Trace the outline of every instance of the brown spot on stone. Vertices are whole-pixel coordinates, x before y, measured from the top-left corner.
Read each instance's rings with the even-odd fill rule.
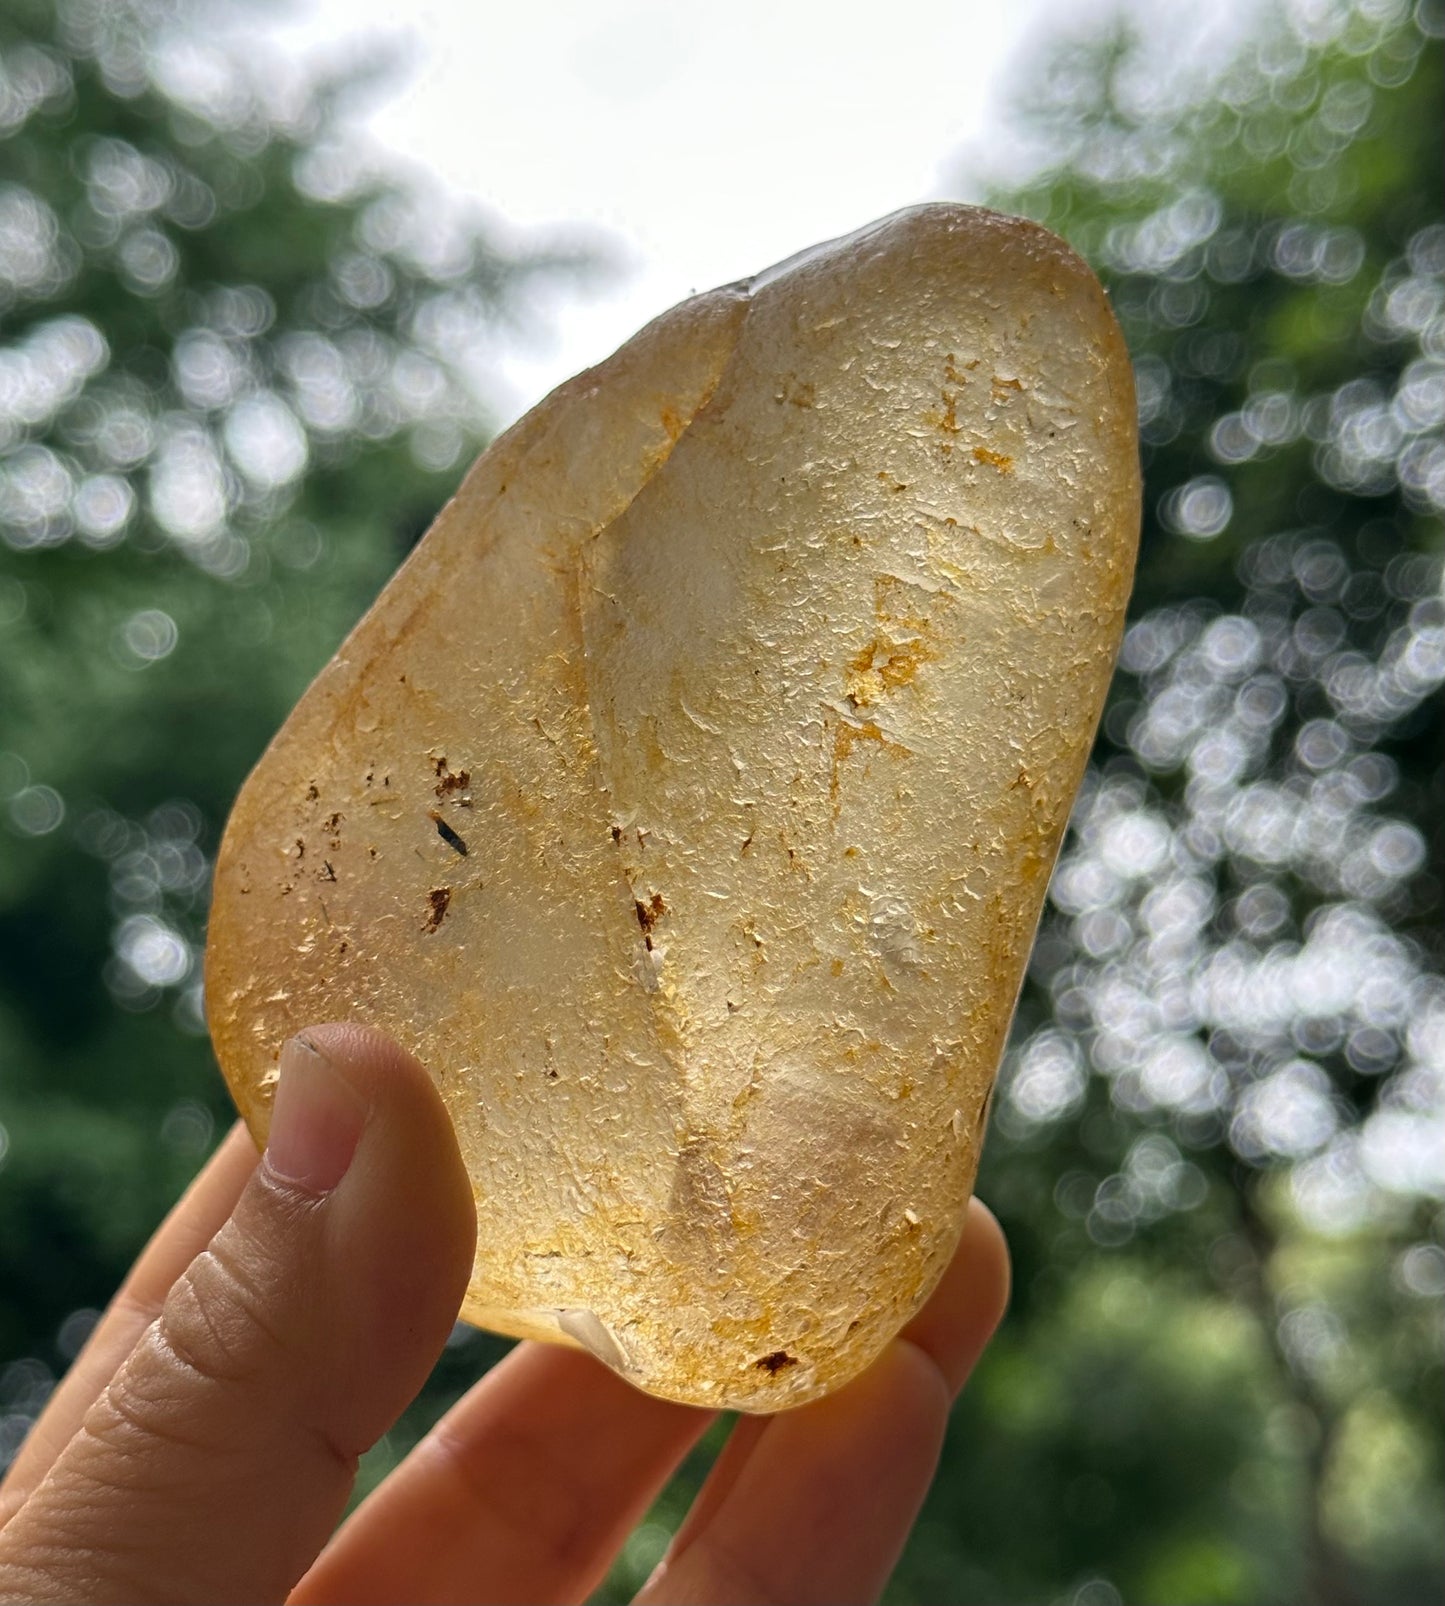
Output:
[[[455,772],[451,771],[447,758],[443,756],[434,760],[434,767],[437,778],[436,795],[442,799],[454,792],[467,789],[470,784],[470,772],[466,768]]]
[[[992,451],[987,448],[977,446],[973,448],[972,455],[977,462],[989,464],[1005,475],[1012,474],[1013,470],[1014,459],[1010,456]]]
[[[780,1371],[797,1364],[797,1359],[783,1350],[778,1350],[760,1358],[753,1364],[757,1368],[773,1376]]]
[[[438,930],[447,913],[452,895],[451,889],[446,887],[432,889],[428,894],[429,912],[425,923],[422,928],[423,932],[432,933]]]
[[[634,900],[635,910],[639,925],[643,933],[646,946],[650,951],[652,947],[651,933],[657,921],[666,911],[666,906],[661,894],[654,892],[646,903],[640,900]]]

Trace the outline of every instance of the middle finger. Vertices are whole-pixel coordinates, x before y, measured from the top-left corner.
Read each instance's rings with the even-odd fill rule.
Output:
[[[711,1413],[645,1396],[584,1352],[525,1342],[464,1397],[353,1515],[294,1591],[290,1603],[411,1601],[423,1606],[454,1602],[581,1601],[597,1587],[627,1535],[713,1418]]]

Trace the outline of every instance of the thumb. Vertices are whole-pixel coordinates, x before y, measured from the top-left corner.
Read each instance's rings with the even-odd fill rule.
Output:
[[[285,1045],[267,1153],[219,1234],[174,1285],[160,1314],[84,1419],[82,1427],[0,1538],[0,1598],[39,1601],[136,1602],[282,1601],[327,1541],[347,1502],[359,1455],[380,1437],[418,1390],[445,1341],[465,1291],[476,1231],[471,1191],[443,1105],[422,1067],[385,1038],[352,1025],[314,1028]]]

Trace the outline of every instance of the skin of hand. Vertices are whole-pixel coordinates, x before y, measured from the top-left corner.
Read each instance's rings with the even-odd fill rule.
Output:
[[[395,1422],[438,1358],[466,1288],[477,1230],[471,1191],[444,1108],[423,1068],[388,1039],[351,1024],[312,1028],[285,1045],[269,1147],[259,1162],[245,1130],[234,1129],[148,1246],[16,1458],[0,1490],[0,1599],[33,1602],[583,1602],[599,1584],[626,1537],[711,1420],[709,1413],[646,1397],[582,1352],[524,1342],[467,1394],[338,1530],[360,1456]],[[974,1201],[953,1263],[929,1302],[864,1375],[826,1399],[777,1416],[741,1418],[672,1545],[637,1599],[655,1603],[831,1603],[875,1600],[897,1559],[935,1470],[949,1407],[1001,1318],[1008,1297],[1008,1254],[995,1219]]]

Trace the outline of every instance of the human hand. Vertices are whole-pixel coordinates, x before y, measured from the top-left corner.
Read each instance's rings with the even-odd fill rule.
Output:
[[[712,1416],[641,1394],[583,1352],[525,1342],[475,1386],[338,1530],[360,1457],[412,1400],[442,1348],[467,1283],[476,1231],[471,1192],[442,1103],[422,1067],[385,1038],[352,1025],[316,1027],[285,1047],[269,1146],[260,1164],[244,1128],[232,1132],[146,1249],[0,1485],[0,1599],[38,1603],[583,1601],[600,1582],[627,1536]],[[774,1417],[741,1419],[668,1553],[638,1598],[646,1602],[836,1602],[874,1599],[896,1560],[934,1472],[949,1405],[999,1321],[1007,1298],[1008,1256],[996,1221],[973,1202],[957,1256],[931,1300],[865,1375],[826,1399]]]

